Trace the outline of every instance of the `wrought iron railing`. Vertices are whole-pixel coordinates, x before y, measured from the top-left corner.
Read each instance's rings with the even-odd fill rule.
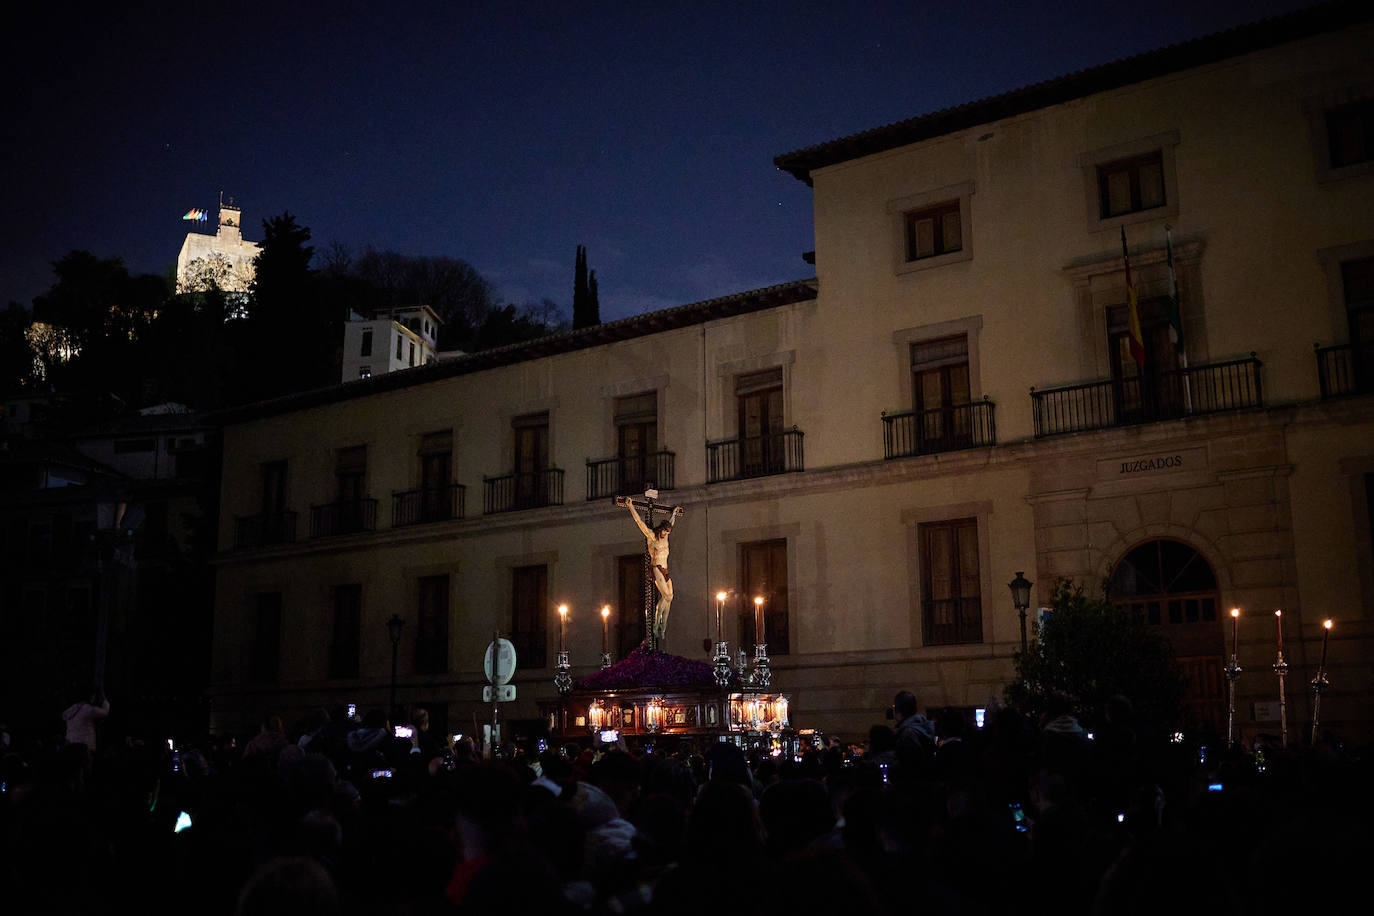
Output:
[[[882,415],[885,459],[996,445],[994,404],[985,398],[983,400],[943,408],[906,411]]]
[[[237,517],[235,528],[235,546],[239,549],[247,549],[292,543],[296,540],[297,513],[289,511]]]
[[[1316,346],[1315,351],[1321,396],[1323,399],[1355,394],[1374,392],[1374,350],[1366,347],[1363,352],[1350,344],[1325,347]]]
[[[707,465],[708,483],[803,471],[804,467],[803,433],[794,426],[792,429],[755,437],[741,437],[707,443]]]
[[[1199,365],[1156,374],[1040,390],[1031,388],[1035,437],[1131,425],[1205,414],[1262,407],[1261,362],[1252,352],[1250,358]]]
[[[446,486],[425,488],[393,493],[392,528],[465,518],[465,485],[451,484]]]
[[[329,537],[375,530],[375,523],[377,499],[365,498],[356,500],[313,506],[311,512],[311,538]]]
[[[586,462],[586,499],[590,500],[613,496],[639,493],[649,486],[666,490],[674,488],[674,473],[675,453],[667,450],[626,457],[618,457]]]
[[[563,504],[563,492],[564,472],[561,468],[548,468],[537,471],[513,473],[495,477],[484,477],[484,514],[489,514]]]
[[[965,598],[926,600],[922,602],[923,630],[923,645],[948,645],[978,643],[982,641],[981,609],[981,598]]]

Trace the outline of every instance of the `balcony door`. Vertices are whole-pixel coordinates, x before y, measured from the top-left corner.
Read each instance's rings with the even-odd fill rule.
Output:
[[[618,492],[637,493],[649,486],[658,484],[653,457],[657,447],[657,392],[647,393],[616,399],[615,420],[617,439],[617,456],[621,476]]]
[[[1351,349],[1352,374],[1356,391],[1363,392],[1374,390],[1374,257],[1344,262],[1341,267]]]
[[[912,344],[912,363],[914,406],[917,417],[918,452],[937,451],[963,447],[969,444],[971,433],[969,404],[971,399],[967,335]]]
[[[1125,304],[1108,307],[1108,328],[1114,403],[1118,421],[1123,423],[1142,422],[1179,416],[1183,413],[1185,397],[1176,351],[1169,334],[1169,299],[1162,297],[1139,302],[1138,309],[1144,347],[1144,365],[1137,364],[1130,351],[1128,308]]]
[[[422,440],[419,457],[420,461],[420,520],[425,522],[445,519],[453,517],[451,502],[452,464],[452,437],[450,431],[426,435]]]
[[[739,459],[739,473],[741,477],[760,476],[781,473],[786,469],[783,436],[783,402],[782,369],[778,367],[767,371],[741,376],[736,381],[736,394],[738,403]]]
[[[543,472],[549,467],[549,437],[548,414],[545,412],[516,418],[513,422],[515,467],[514,472],[515,499],[517,507],[529,507],[547,504],[547,487]]]

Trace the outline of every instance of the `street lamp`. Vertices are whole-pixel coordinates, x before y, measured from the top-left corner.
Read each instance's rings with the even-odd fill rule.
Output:
[[[1017,571],[1016,578],[1007,585],[1011,591],[1013,603],[1019,614],[1021,642],[1021,650],[1023,655],[1027,650],[1026,614],[1030,604],[1030,591],[1033,583],[1025,579],[1023,571]]]
[[[396,703],[397,659],[402,630],[406,621],[394,613],[386,623],[392,647],[392,659],[390,689],[390,697],[388,711],[388,715],[394,714]]]

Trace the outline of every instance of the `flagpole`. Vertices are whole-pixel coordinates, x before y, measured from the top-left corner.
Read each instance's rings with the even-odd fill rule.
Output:
[[[1173,258],[1171,236],[1171,226],[1166,223],[1166,252],[1170,281],[1170,293],[1171,309],[1170,313],[1171,333],[1174,338],[1174,343],[1180,371],[1183,377],[1185,402],[1185,413],[1192,414],[1191,382],[1184,339],[1181,312],[1181,300]]]

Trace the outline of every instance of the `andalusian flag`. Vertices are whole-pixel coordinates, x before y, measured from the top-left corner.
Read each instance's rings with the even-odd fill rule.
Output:
[[[1138,308],[1138,294],[1136,288],[1131,280],[1129,260],[1124,225],[1121,229],[1121,235],[1127,292],[1129,343],[1131,355],[1138,366],[1143,368],[1145,361],[1145,352]]]
[[[1184,352],[1183,332],[1181,320],[1180,294],[1172,255],[1171,228],[1166,223],[1166,255],[1170,280],[1169,333],[1177,354],[1181,356]]]

